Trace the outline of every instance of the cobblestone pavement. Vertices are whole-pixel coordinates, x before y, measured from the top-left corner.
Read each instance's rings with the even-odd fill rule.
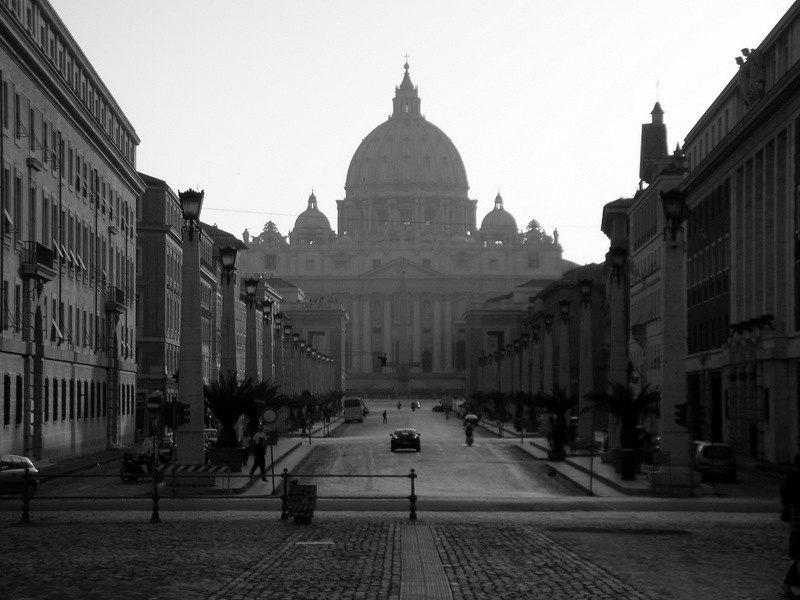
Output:
[[[37,513],[33,525],[18,525],[10,513],[0,513],[0,596],[7,599],[94,598],[170,599],[174,598],[354,600],[615,599],[655,600],[682,599],[769,600],[780,597],[780,583],[790,562],[787,558],[788,530],[773,514],[646,512],[424,513],[414,522],[393,513],[317,513],[312,524],[296,524],[253,512],[212,511],[162,514],[162,523],[150,525],[148,512],[65,512]]]

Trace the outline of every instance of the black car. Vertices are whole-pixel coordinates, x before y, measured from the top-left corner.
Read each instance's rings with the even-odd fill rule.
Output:
[[[38,477],[39,473],[37,469],[30,459],[24,456],[12,455],[2,455],[0,458],[0,494],[23,494],[26,490],[31,498],[36,492],[39,481]]]
[[[391,439],[390,446],[392,452],[394,452],[400,448],[406,448],[413,449],[418,452],[420,451],[420,435],[416,430],[409,428],[400,428],[402,429],[397,429],[390,435]]]

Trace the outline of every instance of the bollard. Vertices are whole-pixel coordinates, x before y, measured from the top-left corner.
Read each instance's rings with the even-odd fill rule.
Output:
[[[416,520],[417,517],[416,512],[416,503],[417,497],[415,493],[415,480],[417,476],[413,467],[410,471],[409,477],[411,480],[411,495],[409,496],[410,504],[410,520]]]
[[[25,483],[22,496],[23,500],[23,509],[20,521],[20,524],[30,524],[31,522],[29,514],[29,506],[31,494],[30,493],[30,477],[29,468],[25,467],[24,479]]]
[[[281,476],[282,480],[283,489],[282,494],[281,520],[288,520],[288,494],[289,474],[288,469],[284,468]]]
[[[151,519],[150,522],[153,523],[160,523],[159,508],[159,502],[158,483],[157,470],[153,468],[153,488],[152,499],[153,503]]]

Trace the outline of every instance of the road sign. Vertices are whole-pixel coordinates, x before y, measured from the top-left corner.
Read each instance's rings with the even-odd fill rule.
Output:
[[[593,414],[593,422],[594,428],[599,430],[603,430],[607,429],[608,425],[608,413],[601,411],[595,411]]]
[[[148,411],[154,412],[159,411],[161,407],[161,401],[160,399],[156,400],[147,400],[146,407]]]
[[[265,409],[262,413],[261,417],[264,422],[268,424],[273,424],[277,421],[278,415],[274,410],[270,409]]]

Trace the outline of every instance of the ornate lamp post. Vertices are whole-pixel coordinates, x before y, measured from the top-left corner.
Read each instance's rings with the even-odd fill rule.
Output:
[[[247,277],[244,282],[245,289],[247,300],[246,322],[245,365],[245,374],[257,381],[259,380],[258,358],[257,353],[256,308],[256,296],[259,280],[257,277]]]
[[[263,350],[262,351],[262,370],[263,378],[268,380],[273,383],[275,379],[274,364],[273,328],[271,324],[273,301],[266,298],[262,303],[263,324],[262,339]]]
[[[551,313],[543,314],[544,327],[543,348],[543,367],[542,388],[545,393],[550,394],[558,393],[554,388],[553,355],[552,326],[554,317]]]
[[[559,354],[558,387],[563,391],[566,396],[570,396],[572,391],[571,386],[571,370],[569,340],[570,314],[570,301],[566,299],[561,299],[558,304],[560,321],[559,328]]]
[[[306,389],[306,374],[307,366],[305,361],[307,348],[305,339],[300,339],[299,344],[300,351],[298,357],[298,370],[297,368],[299,386],[297,391],[300,393]],[[297,334],[299,338],[299,334]]]
[[[274,329],[273,332],[273,339],[274,353],[279,364],[276,364],[275,368],[276,384],[279,385],[286,391],[285,366],[285,351],[283,335],[283,314],[277,311],[273,316]]]
[[[661,415],[674,415],[676,405],[686,402],[687,392],[685,368],[686,345],[685,341],[686,327],[684,267],[684,244],[682,223],[688,214],[684,194],[675,189],[665,192],[660,192],[666,224],[664,230],[665,243],[662,281],[663,291],[662,295],[663,309],[662,360]],[[691,475],[689,436],[686,429],[669,418],[662,420],[662,446],[670,452],[672,465],[688,465],[690,491],[692,486]]]
[[[236,294],[237,290],[236,281],[236,271],[237,247],[227,246],[220,249],[220,260],[222,267],[222,301],[220,370],[222,374],[237,373],[238,369],[236,345]]]
[[[180,347],[179,366],[180,375],[178,390],[179,401],[189,405],[189,421],[180,428],[180,462],[186,464],[203,464],[205,455],[203,432],[204,424],[204,409],[203,390],[204,376],[202,342],[202,330],[200,250],[202,238],[199,221],[204,192],[191,189],[178,194],[184,221],[182,228],[183,244]]]
[[[594,390],[594,372],[592,342],[591,296],[593,284],[591,279],[584,278],[579,280],[578,284],[581,299],[579,362],[579,378],[578,385],[579,405],[578,440],[580,446],[589,447],[593,442],[594,430],[592,413],[588,410],[584,410],[586,401],[585,396]]]

